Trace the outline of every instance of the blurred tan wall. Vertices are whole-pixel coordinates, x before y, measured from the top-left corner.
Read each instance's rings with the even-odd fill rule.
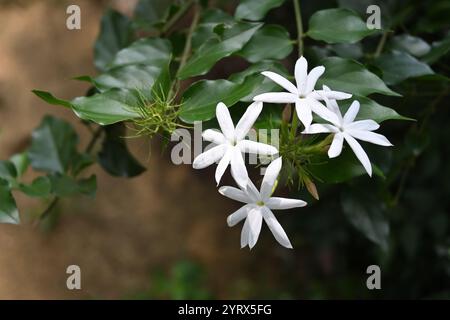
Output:
[[[231,229],[226,226],[226,216],[237,208],[235,204],[221,197],[216,190],[212,171],[195,172],[188,166],[173,166],[167,154],[161,155],[158,148],[154,148],[149,159],[149,141],[142,139],[133,141],[133,149],[150,169],[140,177],[130,180],[109,177],[97,165],[94,170],[98,177],[98,194],[95,200],[82,197],[63,201],[60,208],[62,215],[61,221],[51,233],[44,233],[28,224],[17,226],[0,224],[0,299],[55,298],[119,298],[148,287],[151,270],[157,267],[168,266],[183,258],[194,259],[206,267],[211,285],[219,297],[229,297],[229,288],[247,273],[254,273],[254,267],[262,268],[260,264],[254,264],[260,249],[256,248],[251,254],[239,248],[240,227]],[[49,1],[0,2],[0,158],[4,159],[27,146],[31,130],[36,127],[44,114],[52,114],[70,121],[81,135],[81,146],[85,145],[88,138],[86,130],[69,111],[43,103],[30,92],[34,88],[47,90],[65,99],[84,94],[87,85],[69,79],[74,76],[95,73],[92,61],[92,51],[105,1]],[[65,28],[65,9],[70,2],[80,5],[82,12],[82,31],[70,31]],[[66,266],[76,264],[82,268],[82,291],[70,291],[66,289]],[[18,195],[19,206],[23,216],[44,209],[44,204],[26,199]],[[268,262],[269,257],[260,257]],[[263,247],[264,239],[258,246]]]

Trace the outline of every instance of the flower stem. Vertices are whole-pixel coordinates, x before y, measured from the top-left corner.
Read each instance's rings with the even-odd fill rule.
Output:
[[[299,0],[293,0],[294,4],[294,8],[297,30],[297,37],[298,53],[299,57],[303,55],[303,30],[301,12]],[[298,116],[294,105],[294,110],[292,120],[290,134],[293,139],[295,139],[296,134],[298,125]]]
[[[379,57],[382,52],[388,36],[388,32],[386,30],[382,35],[382,36],[377,46],[376,50],[374,54],[374,58],[375,58]]]

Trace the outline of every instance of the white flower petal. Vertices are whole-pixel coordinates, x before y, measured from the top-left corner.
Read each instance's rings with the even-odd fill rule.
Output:
[[[246,222],[248,221],[249,225],[249,237],[248,244],[250,249],[252,249],[258,240],[262,225],[262,212],[261,207],[254,207],[249,210],[247,217]]]
[[[307,76],[307,79],[304,91],[305,94],[309,93],[312,91],[313,91],[317,81],[324,72],[325,71],[325,67],[323,66],[318,66],[314,68],[313,68]]]
[[[325,95],[328,99],[339,100],[343,100],[348,99],[352,97],[352,94],[347,93],[338,91],[328,90],[330,91],[320,90],[315,90],[310,93],[314,98],[322,100]]]
[[[343,123],[345,125],[347,125],[353,122],[357,115],[359,111],[360,107],[360,104],[356,99],[350,106],[345,115],[344,114]]]
[[[282,210],[306,206],[307,204],[306,202],[302,200],[285,198],[277,197],[270,197],[265,203],[266,206],[271,209],[276,210]]]
[[[249,180],[247,170],[240,149],[236,147],[234,147],[231,151],[231,173],[234,179],[239,186],[244,189],[246,188],[248,180]]]
[[[308,129],[311,124],[313,118],[312,116],[312,112],[309,105],[306,103],[305,99],[298,99],[295,106],[296,108],[297,115],[299,119],[303,124],[306,130],[307,129]]]
[[[221,186],[223,187],[219,188],[219,193],[225,196],[226,197],[239,202],[245,203],[249,203],[253,202],[253,199],[250,199],[250,198],[245,192],[240,189],[234,187],[228,186]]]
[[[372,131],[377,130],[380,126],[378,123],[373,120],[367,119],[369,120],[362,120],[356,121],[351,123],[346,126],[346,129],[351,130],[355,130]]]
[[[216,130],[210,129],[206,129],[202,134],[203,139],[207,141],[212,142],[216,144],[222,144],[226,142],[225,136],[220,132]]]
[[[298,96],[291,93],[283,92],[268,92],[270,93],[265,93],[258,95],[253,98],[254,101],[258,101],[270,103],[294,103],[298,98]]]
[[[322,98],[325,102],[328,109],[329,109],[334,113],[335,113],[341,123],[343,118],[338,104],[337,105],[337,100],[328,98],[326,94],[327,93],[331,91],[330,88],[325,85],[323,85],[323,91],[326,93],[322,94]]]
[[[263,104],[262,102],[258,101],[259,102],[254,102],[248,107],[246,111],[241,118],[236,126],[235,132],[235,136],[237,141],[244,139],[244,138],[247,134],[251,128],[258,117],[262,110]]]
[[[267,156],[273,155],[278,153],[278,150],[274,147],[268,144],[261,143],[249,140],[241,140],[237,145],[241,150],[242,152],[255,154],[262,155],[269,155]]]
[[[256,187],[253,182],[249,179],[246,187],[245,192],[252,201],[253,202],[255,203],[262,200],[261,197],[259,190]]]
[[[282,166],[282,158],[280,157],[271,162],[267,168],[262,182],[260,194],[262,199],[267,199],[271,196],[274,185]]]
[[[219,184],[221,179],[229,164],[230,164],[232,151],[231,148],[228,147],[224,155],[218,164],[218,165],[215,172],[215,179],[218,186]]]
[[[327,133],[331,133],[340,131],[334,126],[329,124],[311,124],[307,130],[306,129],[301,133],[306,134],[310,134]]]
[[[262,72],[262,76],[263,75],[269,78],[276,83],[285,89],[293,94],[297,95],[298,93],[296,86],[295,86],[288,80],[284,77],[276,73],[269,71]]]
[[[234,226],[247,217],[249,210],[255,205],[245,205],[227,217],[227,223],[229,227],[233,227]]]
[[[248,217],[247,218],[244,223],[241,233],[241,248],[243,248],[248,245],[250,232],[250,229]]]
[[[323,119],[334,124],[334,125],[339,126],[340,124],[340,120],[338,117],[338,115],[333,112],[315,99],[307,98],[306,100],[308,105],[310,106],[311,110]]]
[[[341,133],[336,133],[333,138],[333,140],[328,151],[328,154],[329,158],[334,158],[340,155],[342,151],[343,145],[344,135]]]
[[[367,172],[369,176],[372,176],[372,168],[371,163],[367,155],[361,146],[353,137],[348,134],[344,133],[344,137],[347,142],[350,146],[358,159],[361,163]]]
[[[384,136],[380,134],[368,131],[354,130],[348,130],[347,132],[356,139],[372,143],[377,145],[386,146],[392,146],[392,145],[388,139]]]
[[[272,233],[276,240],[283,246],[287,248],[292,249],[292,245],[287,235],[282,227],[272,212],[268,208],[264,208],[263,211],[263,216],[265,221]]]
[[[234,126],[232,121],[231,116],[227,107],[224,103],[220,102],[217,104],[216,111],[216,117],[217,119],[222,132],[226,138],[230,140],[234,140]]]
[[[224,145],[218,145],[199,155],[194,159],[193,164],[193,168],[196,169],[202,169],[214,163],[223,157],[228,146]]]
[[[295,72],[295,78],[297,86],[298,92],[302,92],[306,84],[307,76],[307,72],[308,64],[306,59],[302,56],[296,61],[294,74]]]

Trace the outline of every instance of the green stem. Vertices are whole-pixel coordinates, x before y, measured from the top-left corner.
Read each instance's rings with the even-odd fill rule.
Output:
[[[297,29],[297,37],[298,53],[299,57],[303,55],[303,30],[301,12],[299,0],[294,0],[294,5],[295,17]],[[298,125],[298,116],[294,105],[294,110],[291,125],[290,135],[292,139],[295,139],[296,134]]]
[[[200,13],[199,6],[196,4],[194,7],[194,15],[190,26],[188,32],[186,39],[186,41],[183,52],[181,57],[179,66],[178,67],[177,74],[185,65],[190,55],[192,47],[192,37],[195,30],[197,26],[199,21]],[[170,91],[168,95],[168,99],[169,101],[172,97],[175,91],[175,87],[177,86],[179,82],[175,79],[172,84]]]
[[[165,24],[161,30],[161,35],[166,35],[168,32],[178,20],[182,17],[195,1],[196,0],[189,0],[175,13],[169,21]]]
[[[388,36],[388,32],[386,31],[385,31],[382,36],[377,46],[376,50],[374,54],[374,58],[375,58],[379,57],[383,50]]]

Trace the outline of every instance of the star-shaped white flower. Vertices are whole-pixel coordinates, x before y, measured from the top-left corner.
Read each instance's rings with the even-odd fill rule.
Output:
[[[321,117],[327,119],[327,110],[325,106],[318,101],[323,99],[324,94],[327,98],[340,100],[349,98],[353,95],[347,93],[336,91],[323,92],[322,90],[314,90],[317,81],[325,70],[325,66],[319,66],[312,69],[308,75],[307,70],[308,66],[307,61],[303,56],[297,60],[295,67],[295,74],[296,86],[284,77],[276,73],[268,71],[262,72],[262,74],[278,84],[289,92],[271,92],[258,95],[254,97],[254,101],[260,101],[270,103],[295,103],[296,112],[300,120],[307,129],[313,120],[312,111]]]
[[[261,155],[269,156],[277,154],[278,150],[274,147],[270,145],[244,139],[256,120],[262,110],[262,102],[255,102],[250,105],[235,128],[228,109],[226,105],[220,102],[216,108],[216,116],[222,132],[210,129],[204,131],[202,135],[204,140],[209,141],[218,145],[199,155],[194,159],[193,168],[200,169],[207,167],[215,162],[219,161],[215,174],[216,183],[219,184],[220,180],[229,164],[231,165],[231,173],[237,184],[241,187],[245,188],[249,179],[242,153],[251,153]]]
[[[242,248],[248,245],[251,250],[257,242],[262,226],[262,220],[264,219],[275,238],[281,245],[287,248],[293,248],[284,230],[270,209],[280,210],[306,206],[307,202],[301,200],[275,197],[271,197],[275,184],[277,178],[282,166],[282,158],[277,158],[267,167],[265,175],[263,179],[260,192],[258,191],[254,184],[249,180],[246,188],[239,189],[228,186],[221,187],[218,192],[231,199],[244,203],[246,204],[235,212],[227,217],[227,222],[230,227],[235,225],[245,218],[245,222],[241,234],[241,246]]]
[[[369,176],[373,175],[371,163],[366,153],[356,139],[383,146],[392,146],[388,139],[383,135],[372,132],[380,127],[378,123],[371,119],[354,121],[360,109],[360,103],[355,99],[343,117],[336,101],[325,97],[325,101],[328,108],[337,116],[328,120],[333,124],[313,124],[302,133],[310,134],[325,133],[335,133],[330,147],[328,151],[329,158],[334,158],[340,155],[342,151],[344,138],[345,139],[367,172]],[[329,90],[325,85],[324,91]]]

